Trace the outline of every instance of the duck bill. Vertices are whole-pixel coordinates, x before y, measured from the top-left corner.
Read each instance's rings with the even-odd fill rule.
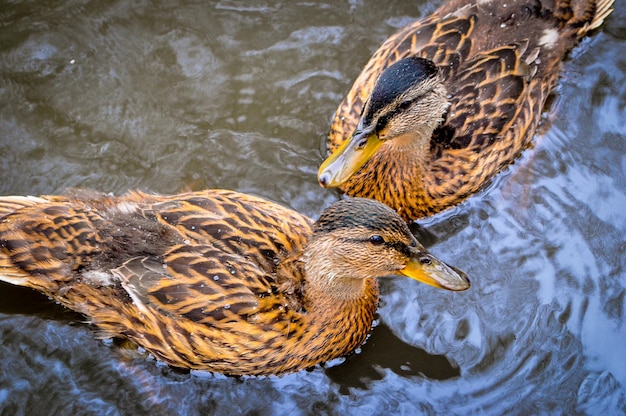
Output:
[[[383,142],[373,130],[365,130],[356,132],[351,138],[343,142],[338,149],[325,160],[320,167],[318,173],[318,180],[321,186],[328,188],[337,187],[345,183],[369,160],[382,144]]]
[[[416,256],[411,259],[404,269],[398,271],[399,274],[409,277],[426,284],[442,289],[454,291],[462,291],[467,290],[470,286],[470,282],[467,274],[458,269],[448,265],[430,254],[421,252]]]

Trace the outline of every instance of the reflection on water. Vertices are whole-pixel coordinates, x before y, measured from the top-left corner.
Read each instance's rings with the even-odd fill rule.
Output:
[[[383,280],[380,322],[359,354],[315,369],[277,378],[236,378],[170,369],[137,352],[97,340],[91,328],[80,323],[80,317],[27,290],[0,284],[0,409],[2,414],[203,414],[268,413],[471,414],[619,414],[626,411],[625,309],[626,297],[626,155],[626,59],[622,55],[626,37],[624,0],[618,0],[616,10],[603,30],[584,42],[566,64],[558,92],[536,144],[486,190],[453,210],[420,223],[415,231],[435,254],[470,273],[474,286],[466,293],[447,293],[404,279]],[[173,8],[149,2],[87,2],[75,1],[45,3],[21,1],[1,7],[0,194],[35,194],[60,192],[66,187],[89,187],[118,194],[132,187],[162,193],[221,186],[265,196],[313,216],[338,195],[317,186],[315,172],[321,160],[318,149],[334,109],[373,50],[396,28],[435,8],[438,2],[362,1],[282,4],[260,1],[186,2]]]

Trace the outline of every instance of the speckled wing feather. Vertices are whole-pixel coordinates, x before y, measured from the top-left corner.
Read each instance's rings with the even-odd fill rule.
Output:
[[[40,290],[71,308],[87,315],[105,336],[124,336],[136,341],[160,358],[173,365],[191,368],[210,368],[227,372],[237,368],[246,373],[263,372],[264,362],[258,359],[258,352],[289,336],[298,336],[303,305],[300,295],[303,274],[297,261],[289,261],[299,255],[311,232],[311,221],[306,217],[262,199],[229,191],[207,191],[164,197],[135,193],[120,198],[81,193],[65,197],[44,197],[32,199],[4,197],[0,201],[0,279]],[[300,357],[268,357],[275,360],[285,360],[286,368],[302,361]],[[246,363],[246,356],[257,357],[254,362]]]
[[[141,211],[144,216],[173,227],[190,241],[204,242],[209,240],[216,247],[225,252],[249,257],[253,262],[262,266],[265,271],[269,273],[275,268],[278,256],[284,256],[286,252],[293,256],[302,248],[303,236],[310,232],[310,219],[259,198],[227,191],[209,191],[208,197],[201,193],[195,193],[184,199],[167,200],[145,207],[141,207]]]
[[[33,204],[20,198],[3,198],[2,207],[18,206],[17,211],[0,216],[0,247],[2,251],[0,257],[0,276],[6,279],[26,279],[30,282],[29,276],[41,277],[33,287],[56,291],[60,285],[73,279],[72,273],[86,267],[97,253],[104,239],[97,231],[104,222],[98,214],[87,209],[73,207],[64,203],[55,202],[40,198]]]
[[[528,144],[540,119],[534,115],[541,113],[543,103],[556,78],[540,80],[532,78],[537,69],[533,62],[536,57],[536,50],[529,52],[527,42],[520,42],[484,52],[465,62],[455,80],[450,86],[451,105],[443,125],[435,131],[431,143],[431,156],[430,175],[425,180],[430,198],[438,201],[441,206],[454,203],[457,198],[473,193],[486,183],[491,176],[504,165],[515,159]],[[473,181],[463,180],[470,174]]]
[[[165,250],[176,245],[190,246],[210,244],[218,250],[247,259],[258,266],[261,272],[270,274],[275,271],[279,259],[298,254],[310,232],[310,219],[262,199],[229,191],[207,191],[179,195],[175,197],[163,197],[136,193],[120,198],[106,197],[86,193],[65,197],[4,197],[0,199],[1,236],[4,247],[8,248],[14,261],[25,271],[37,270],[53,274],[58,272],[49,259],[56,258],[65,266],[64,273],[81,271],[85,267],[90,268],[113,269],[130,258],[143,255],[159,257],[165,255]],[[39,264],[38,259],[46,260]]]

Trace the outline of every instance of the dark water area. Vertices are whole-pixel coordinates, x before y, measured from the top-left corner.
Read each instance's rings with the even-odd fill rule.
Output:
[[[319,367],[282,377],[242,378],[175,370],[119,343],[96,339],[96,332],[78,315],[27,289],[0,284],[0,415],[372,414],[521,415],[531,414],[617,415],[626,413],[626,0],[617,0],[616,9],[603,27],[571,53],[534,145],[486,189],[456,208],[415,224],[415,232],[434,254],[470,274],[474,286],[465,293],[448,293],[402,278],[382,280],[382,300],[377,325],[358,354]],[[371,54],[394,30],[436,9],[438,1],[271,2],[258,0],[151,2],[150,1],[3,1],[0,11],[0,195],[54,194],[74,186],[119,194],[131,189],[168,194],[187,189],[226,188],[261,195],[314,217],[340,194],[320,188],[316,179],[321,139],[326,135],[332,113]]]

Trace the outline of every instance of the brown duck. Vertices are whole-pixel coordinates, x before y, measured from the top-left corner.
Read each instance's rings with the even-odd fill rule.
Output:
[[[376,278],[392,274],[404,275],[441,288],[463,291],[470,286],[466,274],[432,257],[410,232],[404,221],[391,209],[375,201],[357,198],[340,201],[327,208],[316,222],[293,211],[257,197],[224,190],[213,190],[160,197],[136,192],[118,198],[79,190],[65,196],[0,197],[0,280],[40,291],[71,309],[86,315],[104,337],[125,337],[172,366],[241,375],[278,374],[302,369],[349,353],[365,341],[374,317],[379,296]]]
[[[599,27],[612,10],[614,0],[485,0],[473,1],[449,0],[429,17],[410,24],[389,38],[374,54],[335,113],[329,137],[330,155],[319,168],[318,179],[323,187],[338,187],[349,195],[376,199],[392,207],[407,221],[433,214],[459,203],[482,187],[499,171],[514,160],[532,139],[548,96],[555,85],[563,58],[588,32]]]

